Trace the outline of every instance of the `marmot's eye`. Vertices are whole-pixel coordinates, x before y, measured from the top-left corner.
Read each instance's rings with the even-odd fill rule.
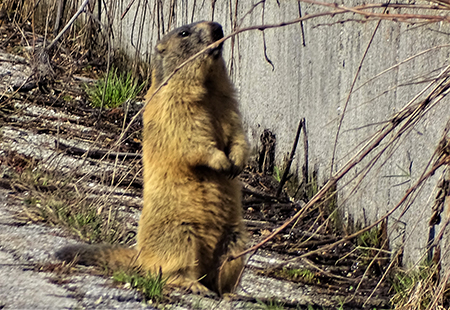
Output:
[[[191,34],[187,31],[181,31],[179,34],[180,36],[185,37],[189,36]]]

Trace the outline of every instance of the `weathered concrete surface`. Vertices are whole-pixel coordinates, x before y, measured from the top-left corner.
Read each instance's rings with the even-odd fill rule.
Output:
[[[48,282],[45,274],[28,271],[23,271],[24,266],[16,261],[13,256],[2,249],[0,252],[1,267],[0,288],[0,306],[3,309],[65,309],[73,307],[77,304],[76,300],[67,296],[71,294],[63,288]]]
[[[137,291],[119,289],[112,286],[111,280],[104,278],[85,274],[67,277],[63,284],[57,284],[58,277],[55,273],[33,271],[38,264],[47,264],[55,261],[53,257],[55,250],[72,241],[64,236],[61,229],[47,227],[43,225],[27,224],[17,220],[17,216],[21,211],[20,205],[14,204],[12,199],[7,199],[10,194],[7,190],[0,188],[0,308],[5,309],[123,309],[155,309],[142,303],[142,298]]]
[[[237,36],[232,49],[230,41],[226,43],[225,56],[237,88],[249,139],[254,146],[258,145],[260,135],[264,129],[269,128],[277,137],[277,161],[280,166],[290,151],[299,120],[305,117],[309,147],[309,169],[317,171],[320,185],[330,177],[330,173],[338,170],[389,120],[424,88],[431,79],[437,76],[448,63],[449,48],[448,39],[449,25],[443,22],[421,26],[391,21],[382,21],[376,31],[377,21],[358,22],[358,16],[353,14],[316,18],[303,22],[304,38],[300,24],[265,30],[265,39],[261,31],[244,32]],[[357,223],[365,225],[377,219],[397,204],[406,191],[422,174],[436,147],[450,112],[449,99],[444,99],[441,103],[433,107],[425,117],[407,131],[399,142],[387,151],[367,175],[360,175],[369,159],[354,169],[339,185],[338,202],[345,220],[351,226]],[[297,1],[267,1],[264,5],[255,1],[242,1],[232,2],[222,0],[213,2],[183,1],[172,8],[169,1],[162,8],[153,1],[147,6],[135,3],[122,21],[118,18],[127,3],[120,1],[121,6],[115,8],[114,28],[117,47],[131,56],[139,55],[143,61],[151,61],[150,55],[157,39],[166,30],[194,21],[213,18],[224,25],[225,33],[230,33],[233,27],[240,28],[263,24],[276,24],[299,18],[299,5]],[[391,240],[405,245],[404,262],[415,262],[422,257],[428,236],[428,220],[431,214],[433,189],[436,184],[438,175],[426,183],[412,205],[401,215],[398,211],[388,220],[392,231]],[[327,8],[301,2],[302,16],[327,10]],[[298,173],[305,160],[302,155],[304,145],[300,141],[294,166]],[[391,13],[441,14],[439,10],[417,11],[403,9],[390,9]],[[367,52],[347,107],[345,102],[366,48]],[[345,114],[337,143],[333,170],[331,166],[338,125],[345,109]],[[360,1],[345,1],[346,7],[363,3]],[[267,47],[266,53],[274,67],[264,58],[264,39]],[[401,226],[391,226],[399,219]],[[364,177],[357,189],[353,187]],[[382,147],[393,136],[388,136]],[[368,46],[373,34],[373,42]],[[165,17],[158,20],[156,16]]]
[[[0,49],[0,93],[7,91],[15,90],[20,87],[27,89],[36,85],[28,80],[32,73],[32,70],[28,64],[28,61],[22,57],[4,53]]]

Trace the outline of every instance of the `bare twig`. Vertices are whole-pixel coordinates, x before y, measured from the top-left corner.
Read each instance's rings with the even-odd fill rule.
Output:
[[[252,195],[265,199],[272,200],[276,200],[276,197],[273,196],[269,194],[267,194],[252,186],[244,182],[243,183],[243,190],[249,194]]]
[[[336,133],[333,149],[330,171],[330,176],[333,174],[335,158],[339,135],[346,112],[350,98],[353,92],[353,89],[355,85],[362,67],[362,65],[365,59],[369,49],[371,45],[376,34],[381,22],[381,19],[379,19],[366,48],[360,62],[349,91],[342,111],[342,115],[341,115]],[[385,8],[384,13],[386,12],[387,8]]]
[[[315,269],[322,274],[328,277],[343,280],[347,282],[355,282],[359,279],[354,279],[337,275],[327,271],[319,267],[310,260],[306,258],[303,258],[302,261],[304,262],[314,269]]]
[[[395,69],[404,64],[418,57],[430,52],[441,48],[450,47],[450,44],[444,44],[442,45],[434,46],[428,49],[422,51],[399,62],[392,66],[380,72],[374,76],[358,86],[358,87],[354,89],[354,93],[360,89],[364,86],[376,79],[380,77],[382,75],[390,71]]]
[[[12,38],[22,29],[25,24],[35,11],[41,0],[37,0],[33,8],[29,13],[27,17],[22,21],[21,25],[17,26],[15,30],[0,46],[0,48],[1,48],[5,47]]]
[[[82,156],[85,155],[90,158],[99,159],[107,157],[113,159],[117,158],[122,159],[131,159],[140,158],[143,156],[140,154],[134,153],[116,152],[112,152],[108,150],[103,150],[99,149],[91,150],[69,145],[62,142],[58,141],[57,145],[57,149],[65,151],[70,154]]]
[[[47,48],[47,50],[50,50],[58,41],[61,37],[70,27],[73,23],[83,11],[85,7],[89,2],[89,0],[84,0],[84,1],[81,5],[78,10],[69,21],[66,25],[54,39],[51,43]]]
[[[306,129],[306,120],[304,120],[302,125],[303,127],[303,137],[304,157],[304,166],[302,167],[303,173],[303,178],[305,185],[308,184],[309,180],[309,150],[308,137]]]
[[[273,63],[270,59],[267,54],[267,46],[265,37],[265,33],[264,30],[260,30],[262,31],[263,47],[264,55],[266,61],[271,65],[272,69],[273,72],[275,68]],[[264,24],[265,8],[265,1],[262,6],[262,24]]]
[[[131,0],[127,6],[125,10],[122,14],[120,19],[122,20],[128,12],[131,7],[135,1],[136,0]]]
[[[301,33],[302,39],[302,44],[305,48],[306,44],[305,38],[304,27],[303,22],[300,22]],[[298,0],[298,7],[299,15],[300,19],[302,17],[301,2],[302,1]]]
[[[281,179],[276,193],[276,197],[278,198],[280,194],[287,179],[287,177],[289,173],[292,162],[294,158],[300,134],[304,124],[305,120],[303,117],[299,122],[296,134],[292,148],[289,160],[287,161],[285,169]]]
[[[396,5],[392,6],[388,3],[389,4],[381,4],[364,5],[356,7],[348,7],[341,5],[337,5],[333,3],[326,3],[318,1],[312,0],[302,0],[302,2],[314,4],[332,8],[341,9],[347,12],[352,12],[362,16],[369,17],[374,17],[378,19],[385,20],[391,20],[404,22],[410,20],[434,22],[443,21],[450,22],[450,16],[429,15],[419,14],[396,14],[376,13],[363,11],[363,10],[377,8],[386,8],[391,7],[396,8]],[[418,8],[413,5],[409,5],[410,9]],[[403,7],[407,8],[407,5],[403,5]]]

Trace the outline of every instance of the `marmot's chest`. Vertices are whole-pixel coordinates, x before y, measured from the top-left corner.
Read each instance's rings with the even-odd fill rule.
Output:
[[[229,141],[226,123],[221,121],[220,115],[214,115],[209,111],[195,109],[191,110],[181,109],[179,108],[172,111],[166,111],[163,114],[161,110],[151,115],[144,115],[145,131],[145,135],[149,137],[150,142],[154,151],[159,150],[163,152],[170,152],[180,148],[184,150],[196,144],[212,144],[220,150],[225,151]],[[168,146],[171,150],[167,149]]]

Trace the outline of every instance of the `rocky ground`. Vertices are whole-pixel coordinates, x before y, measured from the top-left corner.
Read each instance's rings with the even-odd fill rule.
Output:
[[[141,204],[140,125],[139,118],[128,130],[123,141],[116,145],[120,135],[133,116],[142,106],[139,101],[126,104],[116,109],[92,109],[82,86],[92,81],[92,66],[89,73],[80,65],[76,70],[64,70],[64,57],[51,59],[56,65],[52,83],[36,78],[36,62],[32,56],[34,52],[18,39],[13,39],[0,50],[0,303],[0,309],[151,309],[155,307],[169,309],[358,309],[364,305],[370,309],[389,308],[388,287],[382,284],[368,300],[382,274],[384,264],[377,261],[367,270],[372,254],[360,251],[355,240],[307,257],[302,255],[338,240],[340,233],[326,222],[328,215],[323,208],[318,207],[305,214],[297,225],[291,225],[283,232],[250,256],[237,293],[224,299],[193,295],[185,292],[168,291],[161,302],[147,301],[141,292],[113,281],[111,276],[87,267],[64,266],[53,257],[55,251],[63,245],[79,242],[111,242],[133,245]],[[276,199],[275,194],[279,180],[278,176],[264,174],[256,163],[249,166],[240,177],[244,185],[244,208],[246,221],[254,245],[304,206],[307,193],[290,198],[285,191]],[[78,206],[88,204],[96,212],[89,218],[97,225],[73,223]],[[73,208],[62,215],[58,202]],[[9,34],[12,30],[3,24],[2,33]],[[288,273],[300,269],[303,273]],[[1,44],[8,36],[4,35]]]

